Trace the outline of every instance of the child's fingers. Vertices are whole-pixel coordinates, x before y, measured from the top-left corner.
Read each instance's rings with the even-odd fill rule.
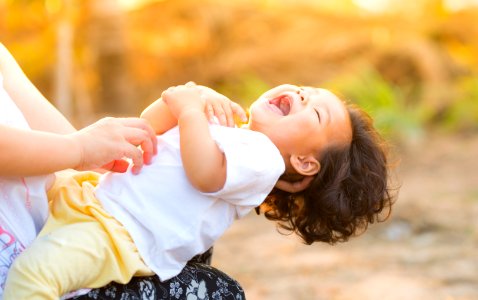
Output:
[[[232,108],[230,104],[233,103],[228,99],[226,97],[225,101],[222,102],[222,107],[224,112],[225,118],[226,126],[230,127],[234,127],[234,117]]]
[[[245,123],[246,122],[248,121],[247,115],[245,111],[240,105],[236,103],[231,101],[231,104],[230,104],[233,114],[239,117],[241,121]]]
[[[223,97],[225,98],[218,99],[220,100],[214,104],[216,105],[213,105],[214,109],[214,114],[218,119],[220,125],[224,126],[233,127],[235,126],[234,117],[234,110],[232,106],[233,102],[228,99],[229,98]]]
[[[206,105],[206,114],[209,121],[213,122],[214,118],[216,118],[220,125],[224,126],[233,127],[235,126],[235,116],[239,117],[242,122],[247,122],[247,117],[246,113],[242,107],[238,104],[230,100],[226,97],[221,98],[209,99]]]
[[[219,102],[220,103],[216,103],[212,104],[213,110],[214,110],[214,114],[217,118],[219,122],[219,124],[223,126],[227,126],[227,120],[226,113],[224,109],[224,106]]]
[[[214,122],[214,110],[213,106],[209,103],[207,105],[206,103],[205,111],[207,118],[211,123]]]

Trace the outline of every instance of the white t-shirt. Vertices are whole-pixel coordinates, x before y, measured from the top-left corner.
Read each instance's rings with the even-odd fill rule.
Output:
[[[96,189],[96,195],[107,211],[123,224],[132,237],[144,261],[162,280],[166,280],[178,274],[189,260],[195,255],[205,252],[219,238],[235,219],[243,217],[253,208],[261,204],[285,169],[283,159],[275,145],[263,134],[249,130],[211,125],[210,130],[213,138],[225,154],[227,165],[227,177],[225,185],[221,190],[213,193],[202,193],[192,187],[185,175],[179,151],[179,131],[177,127],[158,137],[158,153],[154,158],[152,164],[144,167],[138,176],[130,173],[110,173],[103,175]]]
[[[48,205],[45,185],[47,180],[47,176],[38,176],[34,177],[0,177],[0,299],[2,298],[4,285],[7,273],[13,261],[34,239],[45,223],[48,213]],[[29,126],[21,112],[3,87],[3,78],[0,72],[0,124],[23,129],[29,129]]]

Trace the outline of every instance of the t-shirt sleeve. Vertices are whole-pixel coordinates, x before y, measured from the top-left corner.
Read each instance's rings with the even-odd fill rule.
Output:
[[[261,133],[243,129],[222,127],[221,130],[211,130],[212,135],[218,145],[225,155],[227,167],[227,173],[225,185],[221,190],[213,193],[204,193],[228,202],[236,206],[239,217],[241,217],[251,209],[261,204],[273,188],[281,174],[284,172],[285,168],[282,156],[276,146],[271,142],[269,138]]]

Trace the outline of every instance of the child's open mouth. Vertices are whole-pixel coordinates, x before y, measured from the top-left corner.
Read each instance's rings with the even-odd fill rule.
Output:
[[[274,111],[276,111],[284,116],[288,115],[290,113],[291,105],[292,100],[289,95],[282,95],[277,97],[270,100],[269,99],[269,104],[271,104],[276,107],[278,108]]]

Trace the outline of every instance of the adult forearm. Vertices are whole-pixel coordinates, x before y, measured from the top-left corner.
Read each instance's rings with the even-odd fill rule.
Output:
[[[23,130],[0,125],[0,163],[0,176],[30,176],[50,173],[64,169],[77,167],[81,160],[81,149],[75,140],[68,135],[61,135],[44,132]]]
[[[70,133],[76,130],[69,121],[51,104],[31,82],[24,73],[13,57],[4,46],[0,42],[0,71],[2,75],[4,88],[18,107],[22,112],[31,128],[37,130],[60,133]]]

